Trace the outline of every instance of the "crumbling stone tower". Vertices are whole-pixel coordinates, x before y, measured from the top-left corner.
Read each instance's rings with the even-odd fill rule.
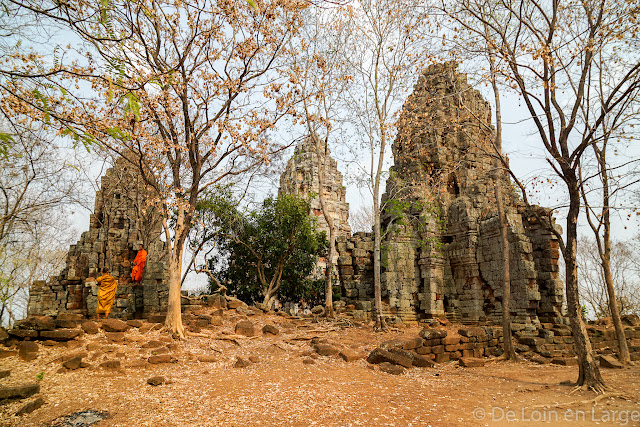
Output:
[[[385,204],[384,223],[389,232],[383,248],[383,294],[389,314],[401,316],[404,320],[447,315],[462,322],[475,323],[501,319],[501,276],[502,261],[494,188],[493,158],[489,155],[495,152],[491,138],[491,108],[479,93],[468,84],[465,75],[458,73],[454,63],[431,65],[420,77],[411,96],[407,99],[400,118],[398,135],[393,145],[394,163],[384,199]],[[540,226],[535,215],[548,215],[549,211],[542,208],[526,209],[507,180],[501,182],[508,219],[511,262],[511,308],[515,323],[550,322],[559,317],[563,298],[562,285],[558,277],[558,244],[552,233]]]
[[[343,176],[337,168],[337,163],[330,155],[328,148],[326,149],[324,159],[318,159],[314,142],[311,137],[307,137],[295,149],[293,157],[288,161],[285,172],[281,174],[279,192],[286,194],[293,194],[310,201],[311,213],[318,218],[319,229],[327,232],[329,236],[329,228],[323,214],[318,196],[318,169],[320,164],[319,160],[323,160],[324,166],[324,188],[322,189],[325,201],[336,228],[336,236],[348,236],[352,232],[348,222],[349,206],[345,199],[346,190],[343,184]]]
[[[167,275],[164,264],[165,244],[160,240],[161,220],[156,211],[148,205],[149,191],[136,171],[123,159],[118,159],[101,179],[101,187],[96,193],[94,213],[90,217],[89,230],[83,233],[76,245],[71,245],[66,260],[66,266],[59,275],[47,281],[36,281],[30,286],[29,314],[55,315],[65,312],[93,315],[96,311],[98,286],[93,279],[100,275],[102,268],[107,267],[118,282],[118,288],[112,312],[112,316],[127,318],[141,317],[166,311],[168,295]],[[132,263],[138,248],[137,241],[142,241],[148,255],[142,283],[134,286],[131,282]]]

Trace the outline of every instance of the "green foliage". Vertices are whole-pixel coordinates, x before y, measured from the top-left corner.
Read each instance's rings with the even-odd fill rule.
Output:
[[[217,255],[209,260],[209,269],[216,272],[220,282],[225,283],[229,292],[246,301],[257,301],[275,294],[283,301],[296,301],[302,298],[309,300],[317,299],[323,288],[322,280],[309,279],[319,257],[326,250],[327,242],[325,232],[318,232],[315,218],[309,215],[309,207],[308,202],[290,195],[282,195],[277,198],[267,198],[259,209],[249,212],[239,212],[229,193],[217,192],[200,201],[198,207],[200,214],[208,216],[203,222],[204,227],[210,230],[216,230]],[[211,290],[215,292],[217,285],[211,280]]]
[[[38,381],[42,381],[44,377],[45,373],[43,370],[41,373],[40,371],[40,373],[36,375],[36,380]]]

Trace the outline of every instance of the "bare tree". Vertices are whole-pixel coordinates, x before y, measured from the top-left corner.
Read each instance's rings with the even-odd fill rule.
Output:
[[[8,324],[27,313],[28,291],[30,284],[37,280],[45,280],[62,269],[70,236],[66,216],[77,194],[82,192],[78,178],[78,172],[62,149],[52,144],[45,132],[7,125],[3,130],[14,136],[11,144],[7,147],[6,156],[0,158],[0,237],[0,318]]]
[[[627,33],[638,10],[627,2],[612,0],[563,4],[557,1],[550,2],[501,0],[490,4],[474,0],[462,0],[452,12],[465,17],[460,23],[474,22],[488,29],[484,38],[505,65],[499,71],[521,96],[548,156],[547,162],[566,187],[569,199],[566,226],[566,239],[547,222],[551,231],[556,234],[565,260],[567,306],[579,362],[579,375],[577,384],[601,392],[605,389],[582,318],[578,291],[576,258],[577,244],[577,224],[581,205],[580,182],[578,169],[586,151],[593,142],[592,135],[601,128],[607,116],[634,94],[639,83],[640,62],[637,53],[624,56],[618,54],[619,49],[626,51],[633,39]],[[587,116],[582,116],[583,106],[592,104],[593,71],[600,54],[608,60],[608,84],[605,92],[598,94],[602,99],[601,108]],[[578,124],[583,120],[589,120],[588,130],[584,133]]]
[[[295,1],[262,2],[258,10],[226,2],[194,1],[178,3],[159,1],[88,4],[83,8],[54,7],[49,13],[66,20],[73,32],[90,46],[83,53],[87,63],[76,64],[76,84],[93,87],[94,92],[79,99],[49,93],[51,114],[61,118],[59,129],[66,134],[87,139],[90,144],[98,144],[126,159],[139,170],[145,181],[155,192],[155,206],[162,213],[169,263],[169,298],[165,327],[178,337],[184,336],[180,305],[181,268],[185,240],[191,227],[196,203],[201,192],[231,176],[236,176],[265,163],[278,148],[268,137],[268,132],[280,118],[290,113],[296,95],[290,90],[299,73],[279,60],[289,53],[289,40],[297,35],[303,3]],[[34,108],[32,112],[44,121],[46,111]]]
[[[370,153],[369,165],[363,168],[366,172],[368,185],[372,193],[374,220],[374,317],[376,330],[386,330],[386,323],[382,313],[381,284],[381,190],[384,184],[385,165],[388,160],[388,147],[397,135],[396,122],[403,103],[424,65],[429,58],[430,46],[426,31],[428,24],[428,17],[419,3],[409,0],[388,0],[378,1],[362,0],[352,6],[350,22],[353,26],[352,34],[358,35],[350,40],[348,61],[350,72],[354,79],[349,91],[347,107],[352,114],[350,118],[355,128],[356,140]]]

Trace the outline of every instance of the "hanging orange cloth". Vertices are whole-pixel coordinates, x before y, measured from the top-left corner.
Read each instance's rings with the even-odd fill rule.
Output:
[[[143,249],[138,251],[133,263],[132,276],[132,282],[140,282],[142,278],[144,266],[145,266],[147,257],[147,251]]]
[[[103,313],[107,315],[109,314],[115,298],[117,287],[117,280],[112,276],[108,273],[106,273],[96,279],[97,283],[99,284],[98,297],[97,314],[102,314]]]

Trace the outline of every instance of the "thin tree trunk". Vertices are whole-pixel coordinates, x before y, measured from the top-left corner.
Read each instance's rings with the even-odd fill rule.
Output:
[[[579,375],[576,385],[587,387],[601,394],[606,388],[598,366],[593,356],[593,351],[582,316],[582,311],[579,302],[579,295],[577,279],[577,264],[576,260],[577,250],[577,222],[580,206],[580,197],[577,178],[571,170],[564,170],[569,190],[569,211],[567,217],[567,242],[564,255],[566,270],[566,292],[568,315],[570,320],[575,349],[578,357]]]
[[[324,171],[326,156],[326,140],[323,148],[320,140],[316,134],[312,132],[312,136],[314,143],[318,160],[318,196],[324,218],[328,225],[329,229],[329,245],[325,270],[325,316],[331,318],[335,317],[333,307],[333,292],[332,283],[333,259],[335,252],[335,223],[329,212],[324,199]]]
[[[181,314],[181,273],[183,249],[184,240],[188,231],[185,227],[185,214],[183,208],[178,208],[178,214],[175,229],[175,238],[172,245],[166,220],[163,221],[167,241],[169,256],[169,290],[167,310],[167,315],[165,319],[165,328],[173,335],[181,339],[185,337]]]
[[[503,256],[503,281],[502,286],[503,290],[502,311],[503,345],[504,357],[508,360],[517,360],[517,356],[514,349],[511,329],[510,308],[510,255],[508,237],[508,223],[505,212],[501,186],[502,180],[502,175],[506,175],[506,172],[502,172],[502,164],[497,157],[494,161],[495,174],[494,177],[494,187],[501,238],[501,244]],[[501,103],[496,78],[495,60],[493,49],[488,47],[488,56],[490,68],[490,78],[494,95],[496,120],[495,129],[495,147],[497,156],[502,156],[502,136],[501,113]],[[489,34],[487,26],[485,24],[485,33],[488,40]]]
[[[379,197],[380,189],[380,179],[382,171],[384,147],[384,141],[382,141],[379,156],[377,170],[374,179],[373,203],[374,215],[374,314],[374,322],[375,320],[374,330],[384,331],[387,330],[387,325],[382,312],[381,289],[381,217]]]
[[[611,254],[610,221],[610,215],[609,204],[610,200],[609,191],[609,183],[606,165],[605,150],[600,150],[594,146],[598,158],[601,177],[603,185],[603,218],[602,218],[604,229],[603,237],[604,253],[598,244],[599,252],[601,258],[608,298],[609,307],[614,325],[619,348],[619,359],[623,364],[628,365],[631,361],[628,347],[617,303],[610,264]],[[598,234],[595,238],[598,239]]]

